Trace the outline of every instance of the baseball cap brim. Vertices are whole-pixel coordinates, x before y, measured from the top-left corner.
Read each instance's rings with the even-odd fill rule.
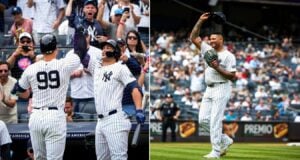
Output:
[[[20,40],[25,37],[30,39],[31,40],[32,40],[32,36],[27,32],[24,32],[20,34],[19,39]]]

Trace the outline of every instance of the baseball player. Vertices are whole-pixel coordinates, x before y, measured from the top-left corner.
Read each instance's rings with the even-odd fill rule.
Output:
[[[80,58],[75,54],[69,54],[64,58],[57,60],[55,55],[58,53],[56,37],[51,34],[47,34],[40,39],[40,49],[44,57],[43,59],[29,66],[24,72],[13,91],[20,95],[18,96],[25,98],[30,96],[29,87],[32,91],[32,107],[33,109],[29,119],[29,127],[32,145],[34,152],[34,157],[38,160],[62,160],[66,141],[66,120],[64,111],[64,107],[68,85],[71,73],[80,66]]]
[[[5,124],[1,119],[0,122],[0,149],[1,147],[0,152],[0,159],[7,160],[9,160],[11,158],[10,153],[10,145],[12,142],[12,141],[7,128]]]
[[[131,92],[136,108],[136,118],[138,123],[144,123],[145,119],[145,116],[142,109],[142,96],[138,89],[139,87],[134,77],[129,70],[127,66],[117,63],[120,57],[121,53],[116,41],[112,40],[108,40],[101,43],[100,47],[102,50],[102,63],[94,59],[90,59],[87,68],[94,77],[94,92],[96,109],[98,116],[98,121],[95,133],[95,140],[97,159],[100,160],[105,160],[109,159],[114,160],[126,160],[128,156],[127,154],[128,146],[128,137],[131,126],[131,123],[126,113],[122,109],[122,103],[123,91],[126,86],[131,87]]]
[[[236,60],[233,54],[224,48],[223,43],[224,42],[222,34],[218,33],[214,33],[210,35],[210,45],[202,41],[199,35],[202,24],[210,17],[210,13],[205,13],[200,16],[198,21],[195,25],[191,33],[190,39],[194,44],[201,52],[204,56],[204,58],[209,57],[209,53],[214,53],[217,57],[217,59],[212,59],[212,61],[208,61],[206,58],[205,73],[205,82],[207,87],[202,100],[199,116],[199,123],[206,131],[210,132],[210,138],[212,145],[212,151],[208,154],[203,157],[207,158],[220,158],[220,156],[225,155],[228,148],[233,142],[233,140],[225,134],[222,134],[222,120],[224,115],[224,111],[227,103],[230,97],[232,87],[230,81],[235,80],[236,64]]]

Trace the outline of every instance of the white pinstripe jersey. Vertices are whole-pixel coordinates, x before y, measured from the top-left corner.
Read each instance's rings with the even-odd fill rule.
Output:
[[[105,66],[101,66],[99,62],[94,62],[94,67],[89,71],[93,74],[94,78],[94,91],[96,110],[98,114],[104,114],[112,110],[116,109],[120,109],[122,106],[121,101],[122,103],[123,91],[127,84],[136,80],[129,70],[127,66],[119,63],[115,63],[111,65]]]
[[[1,120],[0,121],[0,146],[5,144],[12,143],[12,141],[9,133],[5,123]]]
[[[74,54],[69,54],[64,58],[58,60],[56,59],[47,62],[43,60],[37,62],[29,66],[24,72],[19,80],[19,84],[23,89],[27,89],[31,87],[33,93],[32,102],[32,106],[37,108],[44,107],[57,107],[63,110],[65,101],[67,90],[70,78],[71,72],[80,66],[80,60],[78,56]]]
[[[235,72],[236,70],[236,59],[234,55],[230,52],[228,50],[224,50],[220,52],[218,52],[218,56],[219,64],[222,68],[230,72]],[[208,66],[206,62],[205,63],[205,83],[208,84],[209,84],[217,82],[228,82],[229,80],[225,78],[213,68]],[[205,42],[202,42],[201,45],[201,55],[204,56],[204,53],[209,50],[213,48]]]

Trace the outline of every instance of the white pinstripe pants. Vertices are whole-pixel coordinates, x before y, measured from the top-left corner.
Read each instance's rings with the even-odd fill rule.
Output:
[[[33,112],[30,116],[29,123],[29,127],[32,145],[34,153],[35,160],[62,160],[65,148],[66,140],[66,119],[63,110],[33,110]]]
[[[224,116],[224,112],[227,104],[230,97],[232,88],[230,84],[229,83],[225,83],[223,84],[217,84],[216,86],[212,87],[207,87],[203,97],[200,109],[199,116],[199,124],[205,131],[210,132],[210,138],[212,145],[212,149],[217,152],[220,152],[221,144],[229,143],[228,142],[229,137],[227,135],[223,134],[222,133],[222,121]]]
[[[127,154],[128,146],[128,137],[131,126],[131,123],[126,113],[122,111],[118,111],[117,113],[103,118],[98,120],[96,127],[95,136],[95,144],[96,148],[97,160],[127,160],[128,156]]]

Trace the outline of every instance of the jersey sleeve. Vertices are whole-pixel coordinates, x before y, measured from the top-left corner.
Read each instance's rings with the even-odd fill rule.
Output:
[[[0,121],[0,145],[2,145],[7,144],[12,142],[11,137],[10,139],[10,135],[6,126],[4,122],[2,121]]]
[[[213,48],[208,44],[206,42],[202,41],[201,46],[201,55],[204,55],[205,52]]]
[[[61,60],[63,64],[63,68],[67,70],[70,73],[79,67],[81,63],[80,62],[79,56],[73,53],[73,50],[72,50],[68,52],[65,58],[62,58]]]
[[[121,68],[120,73],[118,76],[118,78],[122,83],[124,86],[125,86],[131,82],[135,81],[136,80],[132,73],[130,72],[127,66],[120,64]]]
[[[24,89],[28,89],[30,88],[29,75],[29,71],[30,73],[29,69],[30,70],[32,66],[29,66],[29,67],[25,69],[26,70],[22,73],[21,77],[18,82],[19,86]]]
[[[230,72],[236,72],[236,59],[233,54],[229,53],[231,54],[228,56],[228,61],[226,66],[226,70]]]
[[[57,0],[56,6],[58,9],[62,9],[66,7],[66,5],[63,0]]]

